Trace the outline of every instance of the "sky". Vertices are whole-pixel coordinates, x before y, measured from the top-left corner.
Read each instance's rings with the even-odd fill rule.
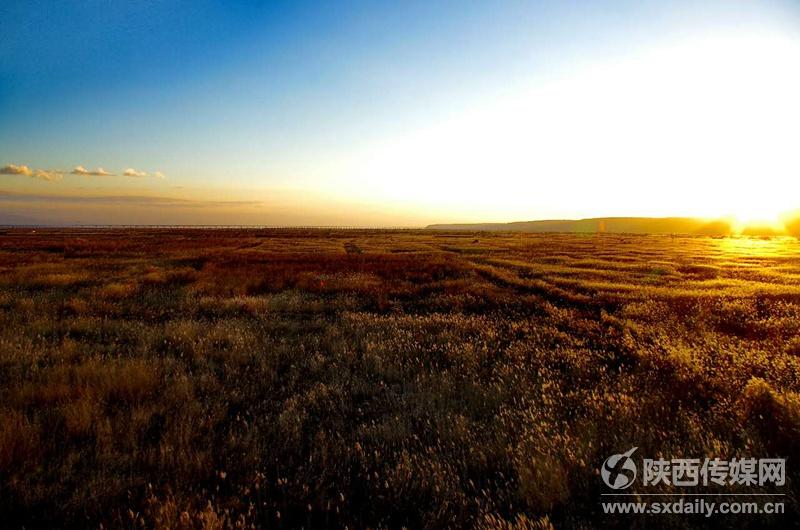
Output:
[[[417,226],[445,222],[487,222],[615,216],[732,216],[744,221],[768,220],[800,207],[800,8],[797,1],[658,1],[324,2],[144,1],[98,0],[51,2],[4,0],[0,10],[0,223],[345,225],[350,226]]]

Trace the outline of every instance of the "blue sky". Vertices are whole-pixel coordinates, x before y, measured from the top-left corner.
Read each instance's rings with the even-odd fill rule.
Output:
[[[594,177],[578,166],[561,176],[551,163],[538,165],[516,151],[508,156],[503,147],[541,133],[512,122],[517,103],[531,122],[551,108],[572,109],[597,96],[585,85],[597,82],[611,92],[647,73],[654,60],[673,65],[677,51],[707,46],[708,64],[724,63],[751,48],[784,61],[756,75],[786,85],[781,68],[791,68],[800,31],[800,8],[793,2],[535,2],[272,2],[97,1],[73,2],[4,1],[0,7],[4,27],[0,45],[0,164],[65,173],[57,180],[0,174],[0,192],[43,198],[6,204],[18,214],[81,221],[124,215],[117,203],[104,212],[57,203],[50,195],[109,197],[137,195],[201,201],[219,197],[248,204],[248,210],[188,212],[162,204],[134,211],[129,205],[125,220],[202,222],[200,217],[231,222],[381,224],[412,224],[448,220],[511,220],[558,216],[702,213],[702,200],[683,202],[672,193],[673,204],[644,204],[635,193],[604,208],[568,196],[573,189],[590,189],[598,174],[613,180],[613,161],[605,160]],[[776,145],[795,138],[788,121],[772,122]],[[572,157],[591,150],[591,138],[574,143],[564,134]],[[113,177],[70,175],[76,166],[116,173]],[[747,88],[751,107],[766,96],[764,85]],[[715,87],[739,78],[733,62]],[[504,131],[510,135],[491,150],[475,154]],[[591,129],[614,115],[585,115]],[[458,128],[476,133],[456,142],[448,140]],[[635,173],[630,170],[617,184],[630,189]],[[477,130],[488,123],[497,128],[487,140]],[[145,178],[121,177],[126,168],[150,175]],[[541,201],[519,202],[520,194],[543,195]],[[596,100],[597,107],[620,103],[611,96]],[[742,68],[759,67],[760,55],[744,61]],[[494,182],[502,185],[487,194],[481,188]],[[708,210],[709,214],[723,213],[724,203]],[[560,93],[573,93],[574,100],[558,100]],[[581,117],[571,117],[573,127],[582,128]],[[263,201],[262,207],[251,207],[253,196]],[[630,123],[631,109],[620,110]],[[547,119],[564,123],[556,113]],[[551,84],[566,83],[560,92]]]

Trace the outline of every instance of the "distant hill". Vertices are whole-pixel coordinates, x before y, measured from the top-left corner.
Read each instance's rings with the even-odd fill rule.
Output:
[[[435,224],[427,226],[426,229],[437,230],[536,232],[596,233],[601,232],[615,233],[660,234],[728,235],[732,233],[732,228],[730,222],[723,220],[709,220],[679,217],[659,218],[629,217],[607,217],[575,220],[548,220],[502,223],[446,224]]]

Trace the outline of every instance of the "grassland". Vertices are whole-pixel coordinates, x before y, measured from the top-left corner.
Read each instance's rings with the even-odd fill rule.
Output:
[[[0,519],[3,528],[283,528],[446,527],[514,528],[730,525],[740,527],[786,526],[798,520],[800,413],[800,243],[794,239],[369,231],[215,230],[11,230],[0,233]],[[635,445],[650,456],[788,457],[785,516],[700,519],[609,516],[601,513],[599,467],[606,457]]]

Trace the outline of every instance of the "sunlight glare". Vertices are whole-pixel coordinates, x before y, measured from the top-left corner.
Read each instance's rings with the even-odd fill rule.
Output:
[[[519,220],[548,217],[569,208],[572,217],[597,216],[619,211],[619,215],[733,217],[744,223],[759,221],[777,222],[779,213],[800,206],[800,160],[795,151],[800,142],[800,68],[800,41],[782,34],[731,34],[700,37],[670,46],[640,51],[623,59],[587,66],[566,77],[532,84],[528,89],[508,95],[489,95],[467,113],[403,135],[372,141],[344,162],[348,189],[359,189],[372,198],[420,205],[468,220]]]

